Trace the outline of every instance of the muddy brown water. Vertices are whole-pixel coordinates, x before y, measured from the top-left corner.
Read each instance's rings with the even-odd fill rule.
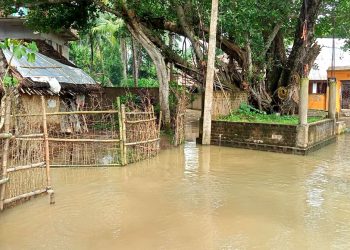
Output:
[[[181,147],[162,151],[158,157],[122,168],[77,168],[52,170],[52,179],[56,194],[56,204],[49,206],[47,197],[39,197],[0,214],[0,250],[11,249],[350,249],[350,148],[350,135],[340,136],[338,142],[306,157],[228,148],[211,146],[206,147],[198,146],[191,140]]]

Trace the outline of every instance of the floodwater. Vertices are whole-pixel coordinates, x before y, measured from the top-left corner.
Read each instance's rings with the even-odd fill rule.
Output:
[[[52,169],[52,179],[56,194],[56,205],[48,205],[48,197],[39,197],[0,214],[0,249],[191,249],[350,249],[350,147],[350,135],[340,136],[338,142],[306,157],[211,146],[203,147],[196,145],[192,139],[180,148],[162,151],[158,157],[122,168],[90,168]],[[195,133],[189,124],[189,133]]]

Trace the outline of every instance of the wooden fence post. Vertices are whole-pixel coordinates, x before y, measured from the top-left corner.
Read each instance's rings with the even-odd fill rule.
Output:
[[[123,133],[123,124],[122,113],[120,97],[117,97],[117,105],[118,113],[119,131],[120,149],[120,161],[122,166],[126,165],[125,164],[125,158],[124,145],[125,143]]]
[[[9,137],[5,139],[2,155],[3,156],[2,163],[2,177],[3,179],[7,179],[7,174],[8,156],[9,146],[11,138]],[[4,133],[8,134],[10,133],[10,129],[11,109],[11,100],[10,96],[7,96],[5,102],[6,107],[5,116],[4,129]],[[6,187],[6,182],[0,186],[0,210],[1,212],[4,208],[5,195]]]
[[[54,193],[51,186],[50,166],[49,144],[48,135],[47,121],[46,106],[45,97],[43,96],[41,96],[42,110],[42,116],[43,130],[44,140],[44,144],[45,152],[44,150],[45,156],[46,176],[47,182],[47,186],[46,188],[48,193],[50,197],[50,204],[54,204],[55,203],[54,198]]]
[[[123,141],[123,152],[124,154],[122,160],[123,165],[127,165],[128,164],[127,159],[127,149],[126,145],[127,141],[126,134],[126,119],[125,104],[121,105],[121,118],[122,132],[121,136],[122,136],[121,140]]]

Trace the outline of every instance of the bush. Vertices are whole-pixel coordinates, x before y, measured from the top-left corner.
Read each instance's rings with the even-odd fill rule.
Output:
[[[221,117],[218,119],[223,121],[238,122],[242,122],[263,123],[282,124],[291,125],[297,125],[299,122],[299,116],[281,116],[277,113],[273,114],[266,114],[266,112],[261,111],[245,103],[240,106],[239,110],[235,111],[230,114],[226,116]],[[323,119],[325,117],[309,117],[308,120],[309,123],[315,122]]]

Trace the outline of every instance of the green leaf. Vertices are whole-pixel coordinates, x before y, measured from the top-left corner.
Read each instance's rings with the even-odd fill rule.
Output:
[[[10,87],[15,86],[19,83],[18,79],[14,78],[10,76],[6,76],[3,80],[5,87]]]
[[[36,57],[35,53],[28,53],[27,56],[27,60],[30,64],[31,63],[35,62]]]
[[[26,53],[25,47],[24,49],[22,46],[18,45],[14,45],[13,47],[13,51],[14,55],[17,59],[21,59]]]
[[[27,47],[27,48],[33,52],[38,52],[38,48],[35,42],[32,42],[28,44]]]

